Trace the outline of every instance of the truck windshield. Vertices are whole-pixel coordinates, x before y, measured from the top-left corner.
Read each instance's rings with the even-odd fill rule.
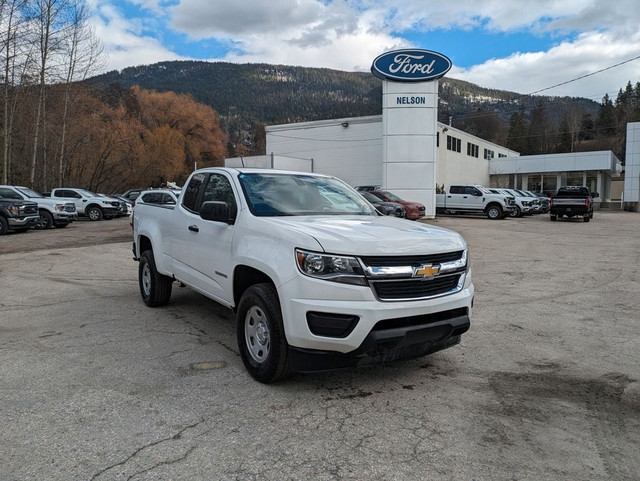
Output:
[[[377,215],[375,210],[356,192],[338,179],[301,174],[267,173],[241,173],[239,179],[250,209],[255,216],[290,216],[313,215]]]

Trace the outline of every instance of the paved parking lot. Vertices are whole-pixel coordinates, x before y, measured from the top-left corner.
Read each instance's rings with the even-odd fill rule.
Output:
[[[604,480],[638,480],[640,463],[640,214],[597,211],[593,221],[549,221],[548,216],[492,221],[485,218],[443,217],[431,222],[460,231],[469,242],[476,293],[472,324],[461,345],[422,359],[371,368],[296,377],[280,384],[264,386],[246,375],[236,348],[232,313],[188,289],[175,288],[171,303],[164,308],[147,309],[138,297],[137,264],[130,259],[130,228],[125,218],[101,223],[77,222],[66,229],[0,236],[0,480]]]

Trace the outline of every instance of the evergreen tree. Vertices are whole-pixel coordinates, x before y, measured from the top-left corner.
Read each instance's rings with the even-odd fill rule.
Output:
[[[617,128],[616,110],[607,93],[603,98],[602,102],[596,123],[596,128],[598,129],[600,137],[615,135]]]
[[[527,131],[524,116],[524,111],[522,108],[520,111],[512,114],[509,123],[509,130],[507,138],[507,147],[512,150],[519,152],[521,154],[527,154]]]

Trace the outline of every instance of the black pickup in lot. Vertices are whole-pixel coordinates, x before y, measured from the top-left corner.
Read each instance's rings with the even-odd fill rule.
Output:
[[[566,217],[571,218],[576,217],[582,217],[585,222],[589,222],[593,217],[593,197],[598,197],[597,193],[591,193],[587,187],[569,186],[564,187],[560,187],[554,196],[550,199],[550,220],[555,221],[559,218]]]

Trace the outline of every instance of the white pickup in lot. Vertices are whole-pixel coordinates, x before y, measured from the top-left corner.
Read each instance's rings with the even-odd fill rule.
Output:
[[[460,213],[465,214],[482,214],[491,219],[501,219],[511,214],[517,207],[514,199],[511,195],[505,194],[496,194],[484,187],[477,185],[460,185],[450,185],[445,193],[441,194],[436,194],[436,212],[452,214]]]
[[[193,172],[175,205],[139,202],[133,210],[134,256],[139,262],[139,283],[143,302],[152,307],[168,303],[175,280],[236,311],[237,342],[245,367],[256,380],[268,383],[285,377],[292,371],[326,370],[389,360],[422,356],[457,344],[468,329],[474,292],[466,243],[459,234],[442,228],[377,214],[376,209],[345,183],[333,177],[305,173],[251,169],[212,168]]]
[[[18,186],[0,185],[0,197],[17,200],[28,200],[37,203],[40,220],[37,227],[47,229],[55,226],[59,228],[65,227],[70,223],[77,219],[77,213],[75,203],[46,197],[26,187]]]

